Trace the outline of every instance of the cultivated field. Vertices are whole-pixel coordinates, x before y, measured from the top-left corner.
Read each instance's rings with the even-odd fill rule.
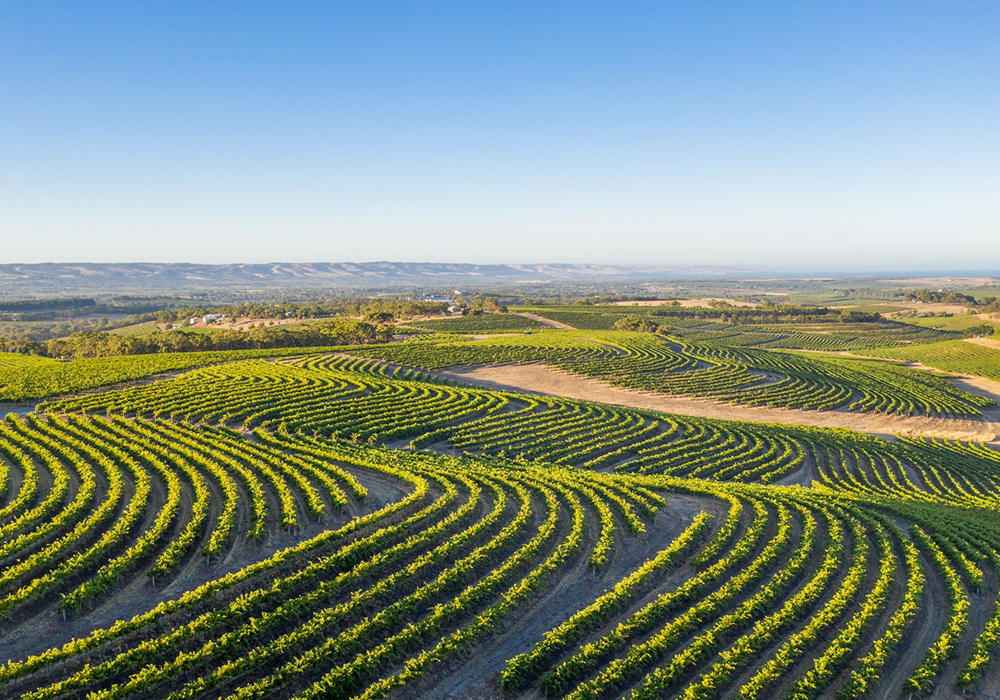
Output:
[[[542,322],[516,314],[485,314],[460,317],[432,319],[414,322],[408,324],[416,327],[443,332],[475,333],[485,331],[493,332],[535,330],[545,328],[546,324]]]
[[[552,328],[519,334],[517,316],[384,345],[140,356],[69,362],[0,355],[0,383],[7,398],[49,398],[32,412],[0,421],[0,659],[0,689],[4,698],[618,698],[991,697],[999,693],[1000,455],[991,430],[997,410],[989,391],[893,361],[794,350],[825,335],[814,330],[697,323],[678,334]],[[923,352],[928,364],[956,342],[891,325],[842,331],[879,354]],[[690,401],[724,408],[740,421],[667,412],[640,400]],[[929,437],[932,421],[979,427],[977,440]],[[499,372],[536,372],[516,390],[497,389]],[[755,410],[803,417],[794,425],[744,419]],[[964,373],[987,376],[994,366],[988,355]],[[823,426],[829,416],[845,417],[860,430]],[[907,435],[886,428],[906,421]]]
[[[540,362],[581,375],[599,378],[619,387],[672,395],[694,396],[733,404],[819,410],[843,410],[889,414],[976,417],[994,406],[993,400],[958,389],[941,377],[888,362],[849,357],[768,350],[718,342],[695,342],[682,338],[654,336],[649,333],[549,331],[523,335],[500,335],[470,338],[443,336],[412,343],[367,346],[350,352],[415,367],[437,369],[459,365],[494,365],[518,362]]]

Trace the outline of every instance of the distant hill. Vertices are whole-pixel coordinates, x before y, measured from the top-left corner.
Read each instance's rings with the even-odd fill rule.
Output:
[[[661,279],[728,276],[748,272],[733,268],[702,266],[648,266],[636,267],[590,264],[538,264],[486,265],[441,263],[379,262],[228,264],[158,263],[72,263],[0,264],[0,285],[10,291],[31,291],[35,292],[81,290],[171,289],[309,287],[358,287],[464,283],[493,283],[638,279]]]

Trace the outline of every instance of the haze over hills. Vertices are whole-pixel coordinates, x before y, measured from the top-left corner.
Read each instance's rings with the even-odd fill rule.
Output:
[[[719,266],[625,266],[590,264],[505,264],[483,265],[460,263],[377,262],[344,262],[241,264],[147,263],[49,263],[0,265],[0,283],[9,289],[61,290],[99,287],[103,289],[166,288],[175,290],[196,287],[230,287],[331,286],[402,285],[474,282],[537,282],[612,279],[659,279],[726,276],[749,272],[735,268]]]

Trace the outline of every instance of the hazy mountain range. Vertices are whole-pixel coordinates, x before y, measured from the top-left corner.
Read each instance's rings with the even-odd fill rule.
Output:
[[[156,263],[70,263],[0,264],[0,284],[9,290],[56,291],[78,289],[182,289],[224,287],[264,288],[279,287],[361,287],[391,285],[430,285],[458,283],[474,284],[632,279],[660,279],[729,276],[749,271],[716,266],[627,266],[588,264],[513,264],[483,265],[456,263],[417,263],[380,261],[373,262],[230,264]]]

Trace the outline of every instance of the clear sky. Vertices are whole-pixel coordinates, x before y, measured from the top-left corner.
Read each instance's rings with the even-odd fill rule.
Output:
[[[1000,2],[580,2],[221,2],[0,0],[0,262],[153,260],[207,262],[387,260],[481,262],[711,263],[812,269],[997,268],[1000,273]]]

